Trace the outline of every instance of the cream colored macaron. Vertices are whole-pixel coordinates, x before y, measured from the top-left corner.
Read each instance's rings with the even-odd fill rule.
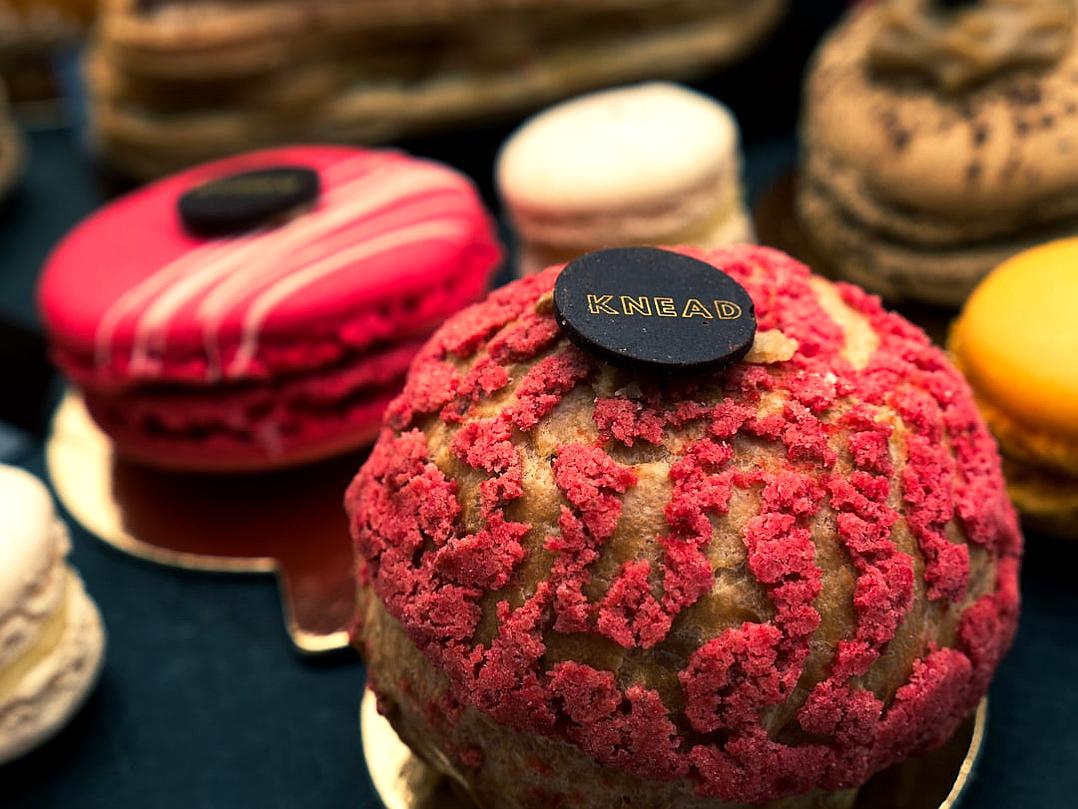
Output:
[[[524,123],[504,144],[498,158],[495,181],[521,241],[520,271],[525,274],[598,248],[650,244],[689,244],[707,248],[755,239],[751,222],[743,202],[738,124],[728,109],[717,101],[678,84],[653,82],[584,95],[550,108]]]
[[[70,546],[65,526],[57,519],[49,493],[39,479],[20,469],[0,464],[0,763],[12,760],[47,740],[73,716],[95,684],[103,659],[105,636],[98,608],[84,591],[83,582],[65,559]]]

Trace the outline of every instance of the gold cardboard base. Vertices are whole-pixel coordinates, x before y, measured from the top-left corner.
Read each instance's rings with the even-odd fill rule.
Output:
[[[968,785],[983,744],[987,721],[987,700],[983,700],[977,710],[942,748],[927,754],[912,758],[875,776],[859,793],[854,809],[957,809],[961,796]],[[416,757],[397,736],[389,722],[377,712],[376,698],[370,690],[365,690],[360,711],[361,734],[366,764],[376,791],[387,809],[475,809],[472,804],[459,796],[452,788],[449,781]]]
[[[297,468],[260,474],[212,476],[166,472],[138,465],[115,456],[109,438],[94,424],[78,395],[69,391],[55,413],[47,446],[48,472],[61,503],[84,528],[122,552],[166,566],[215,572],[277,574],[286,626],[295,646],[307,655],[345,649],[354,612],[354,560],[342,503],[343,492],[363,460],[355,454]]]

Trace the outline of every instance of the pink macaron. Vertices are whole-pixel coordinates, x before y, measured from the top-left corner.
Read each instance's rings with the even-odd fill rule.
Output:
[[[205,471],[256,471],[318,459],[363,445],[375,437],[384,407],[400,388],[413,354],[445,317],[481,297],[502,256],[491,222],[470,180],[447,167],[392,151],[304,145],[261,151],[200,166],[138,190],[97,212],[74,229],[47,259],[38,297],[56,361],[81,391],[92,416],[125,456],[157,467]]]

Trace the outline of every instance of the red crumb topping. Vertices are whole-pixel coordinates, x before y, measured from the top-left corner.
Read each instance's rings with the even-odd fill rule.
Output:
[[[772,366],[737,364],[718,378],[656,385],[641,379],[637,393],[594,397],[594,432],[556,448],[548,463],[561,502],[556,530],[513,520],[512,507],[528,490],[522,447],[541,463],[530,438],[572,390],[596,381],[602,365],[564,341],[542,297],[554,286],[556,268],[508,286],[449,321],[418,355],[403,394],[391,405],[381,439],[346,496],[364,584],[371,587],[421,651],[449,677],[454,705],[471,705],[513,728],[564,738],[604,765],[654,779],[691,778],[699,793],[732,802],[762,802],[811,790],[857,786],[878,769],[948,737],[981,697],[1016,628],[1021,537],[1003,487],[998,456],[962,379],[920,331],[853,286],[838,285],[844,303],[863,316],[880,341],[864,368],[854,368],[842,354],[845,336],[814,296],[806,267],[777,252],[761,248],[732,248],[696,255],[723,268],[753,296],[760,329],[780,329],[800,345],[792,360]],[[716,523],[728,516],[735,495],[755,509],[741,528],[747,570],[774,607],[770,619],[706,634],[689,650],[680,629],[675,654],[663,651],[683,612],[713,591],[716,576],[709,555]],[[905,684],[881,700],[859,681],[884,654],[920,592],[944,606],[966,604],[970,565],[968,541],[995,563],[995,589],[963,609],[953,649],[927,645]],[[652,538],[648,558],[620,559],[604,592],[594,594],[593,565],[612,551],[626,495],[640,483],[637,469],[616,460],[661,446],[672,455],[664,532]],[[833,522],[855,578],[852,599],[855,628],[837,643],[823,680],[805,683],[805,664],[821,621],[817,603],[823,583],[812,532],[822,516]],[[686,663],[675,675],[682,693],[676,713],[655,690],[578,661],[548,662],[546,641],[552,633],[592,636],[597,644]],[[764,721],[801,689],[810,689],[789,725],[808,740],[786,745],[768,733]],[[453,460],[480,480],[476,502],[463,502],[456,483],[443,472]],[[537,552],[550,562],[533,593],[518,582],[520,565]],[[449,459],[439,445],[436,465],[426,432],[440,422],[450,431]],[[771,448],[751,466],[740,466],[735,441]],[[893,532],[904,524],[916,542],[920,561],[898,549]],[[493,637],[478,636],[483,609],[497,617]],[[450,751],[464,766],[479,766],[479,750]],[[502,405],[490,416],[492,396]]]
[[[651,592],[649,581],[651,566],[647,560],[625,564],[599,606],[598,630],[625,648],[637,646],[650,648],[663,639],[670,628],[670,618]]]
[[[625,769],[631,768],[645,778],[667,779],[684,775],[689,764],[678,751],[678,733],[657,693],[639,686],[631,686],[623,693],[616,684],[613,674],[574,662],[565,662],[556,665],[550,672],[549,689],[569,723],[568,737],[601,763]]]
[[[548,538],[546,548],[557,556],[549,578],[555,594],[556,630],[562,632],[586,632],[593,628],[595,609],[586,599],[582,588],[590,581],[589,566],[599,557],[602,544],[613,534],[621,515],[621,500],[617,495],[622,494],[637,481],[633,471],[617,464],[599,448],[582,445],[570,445],[561,448],[553,464],[555,483],[572,507],[563,506],[559,524],[561,535]],[[600,631],[611,636],[609,631],[601,628],[610,619],[601,608],[599,618]]]

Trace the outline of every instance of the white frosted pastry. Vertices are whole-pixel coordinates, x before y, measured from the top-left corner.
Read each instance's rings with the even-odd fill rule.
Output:
[[[524,274],[602,247],[649,244],[689,244],[706,248],[754,240],[752,224],[743,202],[738,126],[731,112],[717,101],[677,84],[652,82],[584,95],[553,107],[525,122],[504,145],[497,160],[497,186],[521,239],[521,268]]]
[[[95,684],[103,658],[105,638],[100,615],[78,575],[65,560],[70,545],[65,527],[56,516],[49,492],[37,478],[20,469],[0,464],[0,764],[13,759],[48,739],[72,717]]]

